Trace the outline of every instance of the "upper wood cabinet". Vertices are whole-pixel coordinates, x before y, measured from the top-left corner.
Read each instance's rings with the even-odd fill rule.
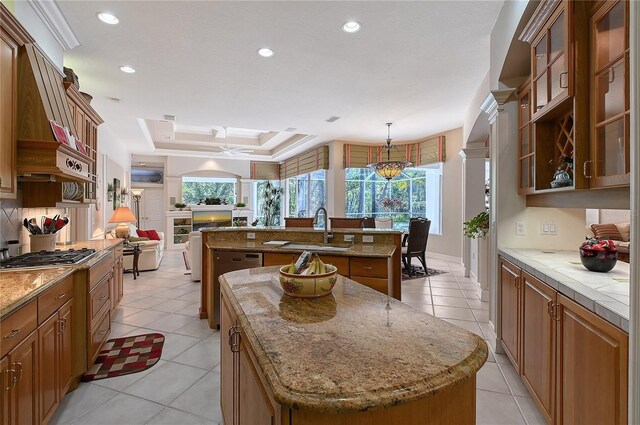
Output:
[[[625,185],[630,184],[630,113],[629,90],[629,72],[628,1],[604,1],[591,17],[591,65],[590,74],[591,78],[592,134],[592,152],[589,169],[592,188]]]
[[[571,1],[562,1],[545,23],[540,26],[532,43],[532,71],[533,119],[535,121],[550,111],[556,106],[573,95],[573,76],[572,33],[573,29],[571,19],[573,6]]]

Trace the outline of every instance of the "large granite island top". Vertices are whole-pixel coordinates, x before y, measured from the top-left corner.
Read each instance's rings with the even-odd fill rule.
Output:
[[[94,254],[78,264],[61,266],[62,265],[31,268],[7,269],[0,271],[0,319],[10,314],[52,286],[61,281],[78,270],[89,268],[98,262],[115,246],[122,243],[123,239],[114,239],[112,240],[98,240],[79,242],[70,245],[56,246],[62,250],[87,248],[97,250]]]
[[[315,299],[299,299],[284,295],[278,282],[277,266],[229,272],[220,278],[223,297],[229,301],[242,330],[242,338],[247,338],[276,401],[281,405],[291,409],[335,413],[363,411],[391,407],[432,396],[474,377],[487,358],[487,345],[482,339],[471,333],[353,281],[340,277],[331,295]]]

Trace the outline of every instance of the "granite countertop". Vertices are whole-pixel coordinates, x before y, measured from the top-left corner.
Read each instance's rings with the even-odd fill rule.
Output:
[[[392,406],[426,397],[474,375],[487,360],[487,345],[480,337],[346,278],[339,277],[331,295],[315,299],[301,299],[285,296],[277,280],[277,267],[266,267],[227,273],[221,277],[221,288],[234,310],[243,329],[242,338],[246,338],[256,354],[260,369],[266,378],[277,402],[289,408],[339,413],[361,411]]]
[[[100,240],[75,243],[71,245],[57,246],[60,250],[88,248],[97,250],[94,254],[78,264],[61,266],[62,265],[17,269],[7,269],[0,271],[0,319],[4,318],[52,286],[61,281],[78,270],[88,269],[109,254],[109,249],[123,242],[121,238],[111,240]]]
[[[217,227],[201,228],[200,232],[235,232],[239,231],[260,232],[265,232],[282,231],[302,233],[324,233],[324,228],[310,228],[290,227],[274,226],[272,227]],[[355,228],[353,229],[341,228],[327,230],[330,232],[345,233],[354,233],[359,234],[363,233],[394,234],[401,234],[404,232],[398,229],[380,228]]]
[[[286,245],[266,245],[262,242],[249,241],[243,240],[218,241],[222,245],[206,245],[211,249],[222,251],[246,251],[257,252],[288,253],[301,253],[303,249],[290,248]],[[322,250],[312,251],[318,253],[318,255],[336,256],[363,257],[380,257],[387,258],[393,256],[396,249],[396,245],[376,244],[355,244],[350,246],[349,249],[340,251]],[[313,242],[306,243],[304,242],[292,242],[292,244],[301,244],[322,245],[324,244]]]
[[[578,250],[572,251],[529,249],[500,249],[499,254],[569,298],[625,331],[629,333],[630,275],[629,264],[621,261],[617,262],[613,270],[606,273],[593,272],[586,269],[581,263]]]

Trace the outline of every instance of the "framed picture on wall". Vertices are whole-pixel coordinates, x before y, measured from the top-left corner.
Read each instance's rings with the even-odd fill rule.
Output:
[[[113,204],[113,208],[114,210],[119,207],[120,207],[121,202],[121,198],[120,194],[121,190],[121,184],[119,179],[115,178],[114,179],[114,189]]]

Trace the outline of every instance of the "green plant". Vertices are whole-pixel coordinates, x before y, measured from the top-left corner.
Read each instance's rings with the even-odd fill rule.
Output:
[[[263,203],[262,214],[264,226],[275,226],[279,224],[280,208],[280,199],[284,189],[275,187],[269,180],[265,185],[263,191]]]
[[[238,208],[242,208],[246,207],[246,204],[241,202],[239,203],[237,203],[236,206]]]
[[[485,237],[489,230],[489,215],[488,211],[483,211],[471,219],[463,223],[463,231],[466,237],[473,239],[481,238]]]
[[[181,209],[186,207],[186,204],[182,203],[176,203],[174,204],[175,208]]]

